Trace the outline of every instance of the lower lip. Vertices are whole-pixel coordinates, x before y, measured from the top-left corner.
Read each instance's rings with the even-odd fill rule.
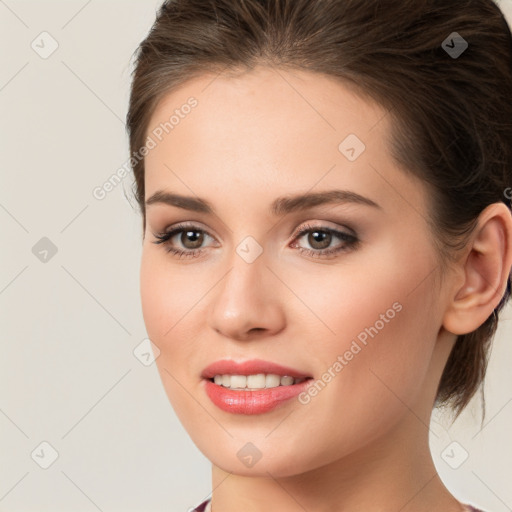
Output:
[[[205,378],[206,393],[213,403],[222,410],[229,413],[251,415],[264,413],[272,410],[303,392],[308,386],[312,379],[308,379],[298,384],[284,386],[280,386],[254,391],[234,390],[218,385]]]

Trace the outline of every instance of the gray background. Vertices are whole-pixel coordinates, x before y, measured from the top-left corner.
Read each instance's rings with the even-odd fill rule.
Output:
[[[210,491],[210,463],[191,442],[169,404],[154,364],[144,365],[145,332],[139,300],[139,263],[141,252],[141,223],[131,195],[131,174],[100,201],[93,196],[93,190],[107,181],[129,158],[124,122],[127,107],[132,53],[151,27],[159,0],[0,1],[0,124],[1,146],[0,202],[1,249],[0,254],[0,315],[2,338],[0,365],[0,511],[184,511],[206,498]],[[447,419],[436,410],[432,424],[431,446],[436,466],[447,487],[462,501],[473,503],[494,512],[512,511],[510,428],[512,424],[511,328],[512,308],[508,306],[493,346],[486,385],[487,416],[482,430],[479,419],[480,401],[478,396],[451,428]],[[503,0],[501,6],[512,21],[512,2]],[[47,57],[53,43],[59,47]]]

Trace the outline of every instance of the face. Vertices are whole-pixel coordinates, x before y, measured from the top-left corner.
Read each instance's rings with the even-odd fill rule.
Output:
[[[427,220],[427,192],[421,183],[398,167],[389,154],[390,123],[385,110],[332,79],[312,73],[258,68],[238,77],[205,75],[168,94],[153,113],[147,133],[156,143],[146,156],[145,197],[148,201],[140,277],[143,315],[148,334],[161,353],[155,361],[169,400],[195,444],[216,466],[239,474],[287,476],[304,472],[364,451],[423,418],[428,422],[437,379],[442,368],[438,338],[443,314],[443,293],[435,278],[440,265]],[[260,391],[229,390],[201,376],[206,367],[221,359],[241,363],[257,359],[294,369],[309,380]],[[274,368],[216,369],[224,374],[281,374]],[[203,200],[209,207],[194,208],[191,201],[165,199],[165,193]],[[244,463],[243,454],[251,452],[262,458],[252,467]],[[243,383],[224,377],[224,382],[238,388]],[[173,128],[161,129],[174,113]],[[308,202],[293,198],[314,193]]]

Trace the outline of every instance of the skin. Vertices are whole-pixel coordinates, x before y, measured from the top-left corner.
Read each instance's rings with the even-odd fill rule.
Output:
[[[260,511],[456,511],[464,510],[438,477],[428,446],[429,423],[437,386],[457,334],[474,330],[491,314],[503,293],[511,264],[511,216],[504,205],[492,205],[485,211],[469,245],[452,267],[443,266],[427,223],[428,197],[424,184],[396,165],[388,151],[389,119],[384,109],[333,79],[312,73],[260,67],[240,76],[204,75],[169,93],[154,111],[148,131],[166,120],[193,95],[198,105],[146,155],[146,199],[158,190],[207,199],[215,209],[215,214],[198,213],[157,202],[147,207],[140,278],[143,315],[149,337],[161,352],[155,361],[170,402],[193,441],[212,464],[213,512]],[[360,332],[371,326],[397,302],[403,307],[307,405],[294,399],[272,411],[257,415],[238,415],[219,410],[206,395],[200,373],[209,363],[226,358],[238,361],[260,358],[295,368],[318,379],[349,347]],[[333,189],[350,190],[374,201],[380,208],[354,203],[329,204],[277,217],[268,213],[271,202],[279,196]],[[180,259],[155,242],[155,235],[181,222],[189,222],[206,232],[199,257]],[[353,248],[334,235],[328,248],[345,247],[335,255],[316,257],[298,251],[294,244],[318,252],[325,246],[306,234],[294,239],[293,234],[306,224],[355,232],[360,242]],[[337,148],[348,134],[356,134],[367,149],[352,163]],[[246,236],[254,237],[264,252],[249,264],[235,250]],[[236,454],[249,441],[263,454],[254,467],[245,467]],[[198,246],[181,234],[172,237],[174,247],[189,251]]]

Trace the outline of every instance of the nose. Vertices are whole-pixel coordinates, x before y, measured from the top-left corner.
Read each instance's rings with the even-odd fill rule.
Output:
[[[285,328],[285,312],[281,301],[280,282],[273,272],[267,267],[268,262],[262,253],[255,261],[248,263],[236,253],[230,261],[231,267],[212,292],[209,310],[209,324],[216,332],[234,340],[247,341],[276,334]]]

